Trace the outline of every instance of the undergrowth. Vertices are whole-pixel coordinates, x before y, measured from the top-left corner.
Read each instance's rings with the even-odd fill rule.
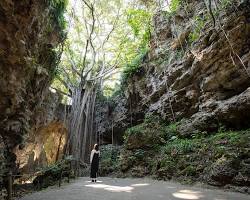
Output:
[[[135,171],[142,175],[152,175],[159,179],[170,179],[174,178],[186,183],[191,183],[195,181],[211,172],[211,167],[220,160],[224,162],[230,161],[235,162],[241,159],[249,158],[249,153],[247,149],[249,150],[250,130],[238,131],[234,131],[226,130],[222,125],[217,133],[211,134],[197,133],[188,138],[184,138],[178,131],[178,123],[171,124],[167,124],[158,117],[151,117],[145,119],[143,123],[128,129],[125,136],[125,150],[121,157],[121,168],[125,174],[131,173],[132,175],[135,167]],[[157,142],[157,145],[147,145],[155,142]],[[157,140],[158,136],[165,140]],[[242,169],[242,173],[246,173],[243,168]],[[150,139],[141,139],[147,137]],[[144,170],[138,172],[138,169]],[[131,141],[134,146],[130,145]],[[137,135],[140,137],[135,137]],[[137,142],[133,140],[138,140]]]
[[[60,160],[55,163],[42,168],[40,168],[38,175],[33,181],[34,186],[38,189],[47,188],[45,187],[51,186],[57,184],[57,183],[60,179],[64,177],[68,177],[72,176],[72,170],[71,172],[70,162],[71,162],[73,158],[70,156],[62,160]]]
[[[118,170],[118,163],[120,152],[120,147],[111,145],[106,145],[102,146],[100,150],[101,150],[100,167],[100,172],[99,172],[101,176],[104,176]]]

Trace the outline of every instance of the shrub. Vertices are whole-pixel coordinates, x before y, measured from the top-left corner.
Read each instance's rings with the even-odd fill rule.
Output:
[[[166,141],[171,140],[173,140],[177,138],[177,129],[178,123],[174,123],[170,124],[166,126],[162,127],[164,128],[164,138]]]
[[[191,176],[195,176],[197,174],[196,169],[194,166],[190,165],[188,166],[178,174],[180,175]]]
[[[171,0],[169,7],[169,10],[165,12],[164,13],[167,18],[169,18],[176,14],[176,13],[181,6],[183,2],[182,0]]]
[[[105,175],[112,173],[118,166],[118,163],[120,155],[120,147],[111,145],[103,145],[105,146],[101,146],[101,150],[100,167],[100,175],[104,176]]]
[[[113,163],[116,163],[118,161],[120,152],[120,147],[115,146],[111,145],[104,145],[106,146],[101,146],[101,160],[109,160]]]
[[[41,169],[39,175],[33,180],[33,184],[38,188],[38,187],[45,188],[52,185],[56,184],[58,180],[62,177],[72,176],[71,175],[70,161],[73,159],[69,157],[65,159],[51,165],[45,167]]]
[[[195,144],[192,140],[186,139],[177,139],[172,142],[167,144],[164,148],[164,153],[175,156],[176,155],[180,154],[184,154],[188,153],[193,152],[195,148]]]
[[[146,46],[145,48],[141,48],[139,51],[139,52],[135,58],[129,63],[125,66],[122,74],[122,78],[121,82],[123,82],[120,84],[126,84],[127,80],[140,69],[142,63],[148,52],[148,48]]]
[[[134,154],[134,156],[138,159],[143,159],[145,154],[145,150],[141,149],[137,149]]]

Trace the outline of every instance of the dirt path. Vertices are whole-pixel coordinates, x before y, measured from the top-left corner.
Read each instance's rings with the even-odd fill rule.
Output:
[[[220,190],[212,190],[195,187],[184,186],[176,183],[168,182],[157,181],[149,179],[122,179],[102,178],[96,183],[91,183],[88,178],[79,178],[73,182],[60,188],[52,188],[39,192],[29,195],[20,200],[238,200],[250,200],[250,196],[238,193],[224,192]]]

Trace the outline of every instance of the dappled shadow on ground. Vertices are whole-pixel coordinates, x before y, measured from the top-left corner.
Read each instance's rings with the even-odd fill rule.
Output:
[[[98,181],[97,183],[93,183],[89,181],[86,181],[85,187],[91,188],[99,190],[103,190],[108,192],[117,193],[122,193],[120,192],[135,194],[137,197],[137,193],[140,188],[142,192],[143,190],[144,195],[148,194],[146,199],[152,199],[149,197],[154,197],[155,200],[161,199],[168,200],[227,200],[227,198],[221,196],[220,194],[211,196],[207,190],[207,192],[203,192],[196,188],[195,190],[188,188],[190,187],[185,188],[185,186],[181,186],[181,188],[176,186],[166,186],[163,184],[162,186],[156,185],[153,183],[142,182],[136,183],[129,185],[125,185],[117,183],[113,184],[104,184],[103,181]],[[157,192],[153,192],[156,188]]]
[[[145,183],[141,183],[133,184],[129,186],[121,186],[113,185],[101,184],[99,183],[103,181],[97,181],[97,183],[89,184],[85,185],[86,187],[90,187],[99,189],[103,189],[107,191],[114,192],[128,192],[128,193],[132,192],[135,188],[136,187],[150,186],[149,185],[151,184]],[[90,182],[89,180],[88,182]]]
[[[89,178],[85,177],[76,180],[70,184],[64,185],[60,188],[56,187],[26,196],[21,200],[95,200],[99,199],[106,200],[171,200],[249,200],[249,196],[243,194],[227,192],[224,192],[220,190],[211,189],[207,189],[198,187],[186,186],[171,182],[167,182],[159,181],[148,179],[131,179],[127,178],[123,179],[115,178],[114,179],[106,177],[95,183],[89,181]]]

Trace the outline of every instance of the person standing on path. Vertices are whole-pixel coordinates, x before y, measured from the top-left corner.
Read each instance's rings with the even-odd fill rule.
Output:
[[[90,160],[91,168],[90,177],[92,180],[92,182],[96,182],[97,174],[99,167],[99,161],[100,153],[98,144],[95,144],[92,151],[91,150]]]

